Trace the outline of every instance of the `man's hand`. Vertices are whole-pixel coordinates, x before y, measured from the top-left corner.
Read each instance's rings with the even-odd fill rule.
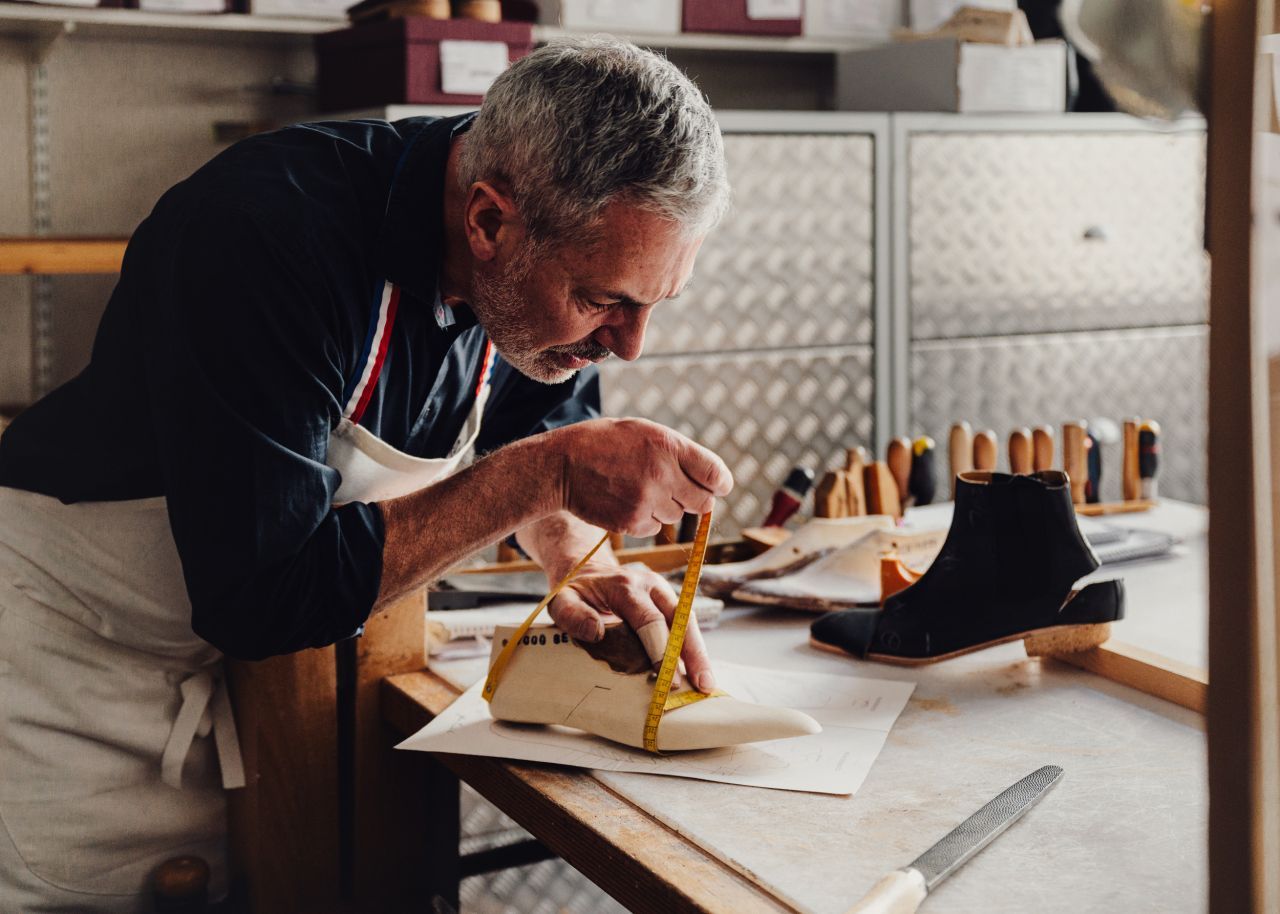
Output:
[[[598,419],[580,423],[549,433],[562,466],[559,506],[588,523],[607,530],[641,537],[656,534],[662,524],[678,523],[685,513],[703,514],[711,510],[715,498],[727,495],[734,484],[726,464],[714,453],[673,430],[643,419]]]
[[[585,567],[549,606],[550,615],[560,628],[585,641],[596,641],[602,636],[604,623],[612,613],[618,615],[637,632],[655,666],[660,663],[677,601],[675,591],[662,576],[639,563],[620,566],[609,562]],[[691,614],[681,655],[690,681],[698,690],[708,694],[715,689],[715,683],[706,649],[695,617]]]

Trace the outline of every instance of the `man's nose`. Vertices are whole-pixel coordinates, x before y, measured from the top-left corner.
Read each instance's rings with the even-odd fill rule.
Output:
[[[650,315],[650,308],[630,309],[617,320],[602,328],[597,337],[600,342],[611,350],[616,356],[625,361],[633,361],[639,357],[643,349],[645,334]]]

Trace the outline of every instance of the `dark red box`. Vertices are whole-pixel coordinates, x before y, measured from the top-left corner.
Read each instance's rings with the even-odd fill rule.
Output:
[[[513,62],[531,52],[533,44],[532,25],[526,22],[485,23],[467,19],[439,20],[406,16],[319,35],[316,39],[318,104],[321,111],[342,111],[388,104],[437,104],[480,105],[482,95],[445,94],[441,85],[440,41],[444,40],[499,41],[508,45],[508,59]]]
[[[683,0],[683,31],[788,36],[799,36],[802,30],[802,19],[798,17],[793,19],[750,19],[747,14],[748,0]]]

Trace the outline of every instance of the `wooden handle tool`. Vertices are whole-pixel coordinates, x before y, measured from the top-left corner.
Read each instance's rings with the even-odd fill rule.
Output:
[[[985,430],[975,435],[973,439],[973,469],[981,471],[992,471],[996,469],[998,458],[998,442],[994,430]]]
[[[886,456],[886,463],[896,484],[900,501],[904,501],[907,497],[912,458],[912,449],[910,439],[903,437],[892,438],[887,447]]]
[[[1085,445],[1087,426],[1084,420],[1064,423],[1062,430],[1063,468],[1069,477],[1073,504],[1082,504],[1086,503],[1087,459]]]
[[[864,469],[866,464],[870,462],[870,458],[866,448],[859,446],[848,450],[846,457],[845,473],[847,510],[849,516],[861,516],[868,513],[867,508],[864,481]]]
[[[1016,475],[1029,475],[1033,470],[1032,440],[1030,430],[1026,428],[1017,428],[1010,433],[1008,448],[1010,472]]]
[[[895,479],[885,462],[878,461],[866,466],[864,473],[864,484],[868,513],[873,514],[885,514],[895,517],[902,516],[902,507]]]
[[[1038,472],[1052,469],[1054,462],[1054,433],[1052,427],[1045,425],[1041,425],[1034,428],[1032,432],[1033,471]]]
[[[827,472],[819,482],[814,494],[814,516],[822,518],[836,518],[848,516],[847,489],[846,477],[843,471],[836,470]]]
[[[1139,460],[1139,433],[1142,421],[1139,417],[1133,417],[1123,421],[1122,446],[1122,499],[1126,502],[1142,498]]]
[[[956,488],[956,478],[959,474],[973,469],[972,452],[972,437],[969,423],[962,421],[953,424],[950,431],[948,443],[951,484],[951,496],[954,500]]]
[[[936,495],[936,476],[934,467],[936,450],[936,444],[930,436],[921,436],[914,441],[912,447],[912,459],[908,487],[912,505],[926,505],[932,503]]]

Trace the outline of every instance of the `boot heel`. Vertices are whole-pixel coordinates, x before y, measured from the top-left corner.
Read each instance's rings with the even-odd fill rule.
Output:
[[[1111,623],[1089,624],[1064,626],[1031,635],[1024,639],[1024,646],[1028,657],[1047,656],[1063,653],[1074,653],[1097,647],[1109,639],[1111,632]]]

